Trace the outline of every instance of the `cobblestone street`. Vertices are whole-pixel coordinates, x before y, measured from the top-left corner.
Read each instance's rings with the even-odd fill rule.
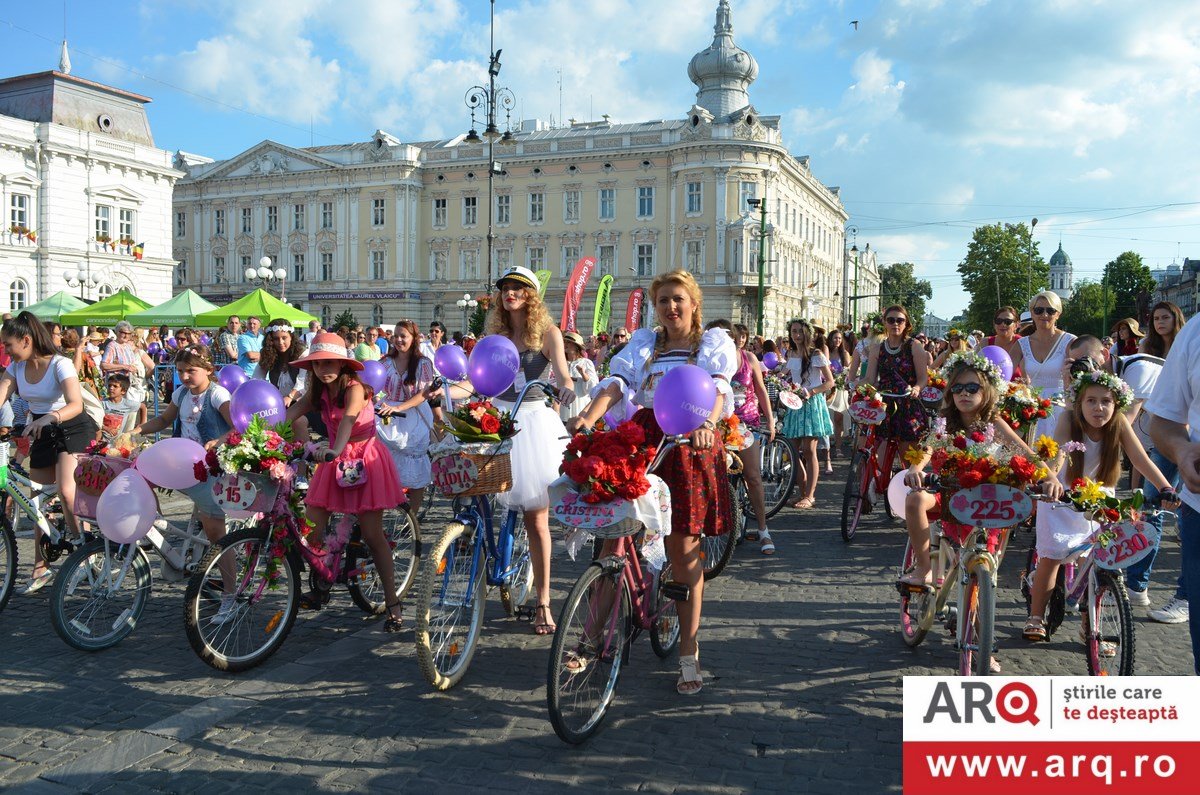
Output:
[[[394,641],[376,620],[365,620],[342,590],[320,614],[302,614],[281,650],[266,664],[242,675],[219,675],[195,658],[182,627],[182,585],[158,582],[139,628],[114,649],[90,655],[66,647],[50,627],[46,595],[14,596],[0,620],[0,789],[34,792],[415,791],[458,791],[485,786],[502,791],[635,790],[654,792],[899,792],[901,744],[900,697],[903,674],[952,674],[957,659],[947,633],[936,629],[919,649],[910,650],[900,641],[893,577],[904,533],[878,513],[847,547],[837,531],[844,460],[819,488],[817,508],[803,513],[787,509],[772,523],[779,553],[768,559],[752,543],[739,547],[727,571],[706,589],[701,661],[709,679],[701,696],[687,699],[674,693],[675,662],[660,662],[642,637],[635,644],[607,722],[587,745],[567,748],[554,734],[546,716],[544,688],[549,639],[534,637],[528,624],[507,619],[493,593],[479,650],[463,683],[447,693],[432,693],[417,669],[411,626]],[[1016,585],[1029,535],[1015,539],[1003,568],[997,623],[1003,669],[1009,674],[1085,674],[1085,662],[1071,617],[1051,643],[1031,648],[1018,636],[1024,612]],[[1186,626],[1148,623],[1139,609],[1136,670],[1144,674],[1188,675],[1192,670]],[[1155,606],[1165,600],[1179,568],[1178,544],[1169,526],[1151,592]],[[584,562],[572,562],[559,550],[555,557],[555,612]],[[23,539],[21,579],[27,578],[32,549]],[[436,532],[445,515],[433,512],[425,533]]]

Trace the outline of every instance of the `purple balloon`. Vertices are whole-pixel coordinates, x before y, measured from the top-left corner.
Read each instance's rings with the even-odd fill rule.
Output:
[[[385,367],[378,361],[367,361],[363,363],[364,367],[359,376],[363,383],[371,389],[373,393],[377,393],[383,390],[386,384],[387,375]]]
[[[663,376],[655,390],[653,408],[656,420],[664,433],[668,435],[684,435],[696,430],[709,418],[715,405],[717,392],[712,376],[705,370],[695,365],[684,365],[672,369]]]
[[[512,385],[520,368],[520,356],[513,342],[507,338],[500,335],[489,335],[480,339],[471,352],[468,363],[468,374],[472,387],[479,393],[489,397],[494,397],[502,393]]]
[[[147,347],[147,353],[152,356],[157,356],[162,350],[162,346],[157,342],[151,342]]]
[[[468,368],[468,362],[466,354],[460,346],[447,344],[441,346],[434,355],[434,363],[437,370],[445,379],[455,382],[463,380],[467,376]]]
[[[767,370],[773,370],[778,366],[779,362],[778,355],[774,352],[769,352],[764,355],[762,363]]]
[[[237,365],[230,364],[222,367],[218,374],[218,383],[232,394],[234,392],[249,379],[245,372]]]
[[[173,337],[169,337],[166,341],[166,346],[172,349],[176,348],[178,344],[176,339]]]
[[[1002,376],[1006,381],[1011,380],[1013,372],[1013,363],[1011,357],[1003,348],[994,345],[990,345],[985,347],[981,350],[981,354],[1000,368]]]
[[[211,336],[207,333],[203,333],[200,338],[200,342],[204,345],[207,346],[211,344],[212,340]]]
[[[248,380],[233,392],[230,402],[230,414],[235,429],[239,432],[244,432],[255,416],[262,417],[268,426],[273,426],[284,421],[286,412],[282,396],[278,389],[268,381],[258,380]]]
[[[608,428],[614,428],[621,423],[631,420],[634,414],[637,410],[637,406],[632,402],[626,393],[621,404],[613,407],[604,415],[603,420]]]

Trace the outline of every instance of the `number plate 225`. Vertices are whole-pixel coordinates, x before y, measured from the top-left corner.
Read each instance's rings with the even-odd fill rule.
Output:
[[[1022,522],[1033,512],[1033,502],[1023,491],[1001,484],[982,484],[957,492],[950,498],[949,511],[956,521],[969,526],[993,529],[1012,527]]]

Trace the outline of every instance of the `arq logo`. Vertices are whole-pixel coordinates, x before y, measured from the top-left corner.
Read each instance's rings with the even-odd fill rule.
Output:
[[[1018,682],[1007,683],[994,693],[991,685],[985,682],[962,681],[957,683],[961,692],[958,699],[950,683],[941,682],[937,684],[922,723],[931,724],[937,716],[943,715],[953,724],[973,724],[979,716],[986,723],[995,723],[997,714],[1008,723],[1029,723],[1036,726],[1040,721],[1036,713],[1038,704],[1036,693],[1031,686]]]

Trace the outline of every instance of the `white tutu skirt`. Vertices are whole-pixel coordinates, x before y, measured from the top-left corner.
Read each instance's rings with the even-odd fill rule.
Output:
[[[497,501],[506,509],[511,507],[527,511],[547,508],[549,504],[548,485],[561,476],[559,470],[569,438],[565,428],[556,411],[539,402],[524,402],[515,416],[518,432],[514,438],[511,456],[513,487],[510,491],[497,495]],[[502,401],[492,401],[499,409],[511,411],[513,404]]]
[[[1051,503],[1040,503],[1037,508],[1036,524],[1037,552],[1040,557],[1055,560],[1062,560],[1070,556],[1073,550],[1086,543],[1091,534],[1095,531],[1097,525],[1089,520],[1081,513],[1068,506],[1061,507]]]
[[[427,487],[431,481],[431,462],[428,455],[433,418],[432,412],[427,403],[422,403],[417,408],[406,411],[404,417],[394,416],[385,425],[382,417],[377,416],[375,421],[377,438],[389,453],[395,467],[401,486],[407,489],[421,489]]]

